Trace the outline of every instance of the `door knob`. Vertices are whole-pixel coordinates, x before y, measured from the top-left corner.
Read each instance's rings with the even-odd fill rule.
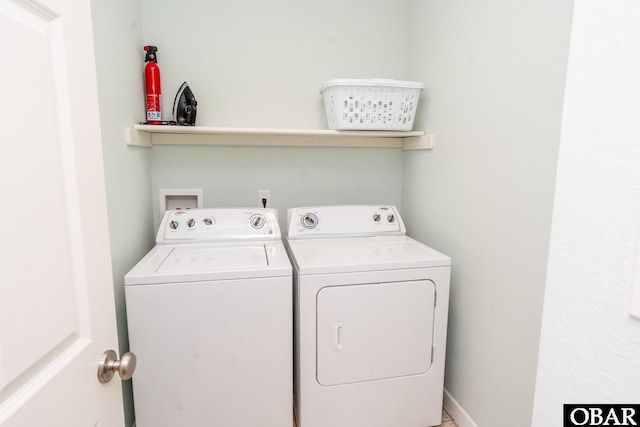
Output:
[[[98,366],[98,379],[100,383],[108,383],[113,377],[116,371],[118,372],[122,380],[127,380],[131,378],[136,368],[137,359],[135,354],[130,352],[124,353],[119,361],[117,358],[117,353],[112,350],[106,350],[103,354]]]

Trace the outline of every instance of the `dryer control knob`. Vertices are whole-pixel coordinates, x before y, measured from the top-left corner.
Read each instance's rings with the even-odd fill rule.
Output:
[[[250,222],[251,226],[255,229],[261,229],[265,224],[265,218],[261,215],[256,215],[252,217],[251,216]]]
[[[380,214],[377,214],[377,213],[373,215],[373,219],[375,222],[379,222],[381,218]]]
[[[395,220],[395,216],[392,214],[391,214],[387,216],[388,222],[393,223]]]
[[[301,221],[303,226],[308,229],[312,229],[316,227],[318,222],[317,218],[314,214],[308,213],[304,215],[303,214]]]

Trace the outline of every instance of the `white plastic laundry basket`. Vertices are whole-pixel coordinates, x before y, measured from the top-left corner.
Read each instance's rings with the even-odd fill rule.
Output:
[[[325,109],[329,128],[336,130],[375,130],[408,131],[412,130],[414,120],[418,104],[420,92],[424,87],[424,83],[386,79],[335,79],[327,81],[319,91],[324,97]]]

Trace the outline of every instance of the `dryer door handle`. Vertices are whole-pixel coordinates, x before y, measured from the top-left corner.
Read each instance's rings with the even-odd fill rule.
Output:
[[[332,352],[339,352],[344,350],[344,344],[343,346],[344,336],[344,323],[332,323]]]

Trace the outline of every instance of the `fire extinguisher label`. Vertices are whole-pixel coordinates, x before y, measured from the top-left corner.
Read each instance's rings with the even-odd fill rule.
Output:
[[[148,94],[147,97],[147,121],[161,121],[160,99],[161,98],[157,95]]]
[[[147,112],[147,121],[152,121],[152,120],[156,121],[160,121],[161,119],[161,112],[156,112],[151,111]]]

